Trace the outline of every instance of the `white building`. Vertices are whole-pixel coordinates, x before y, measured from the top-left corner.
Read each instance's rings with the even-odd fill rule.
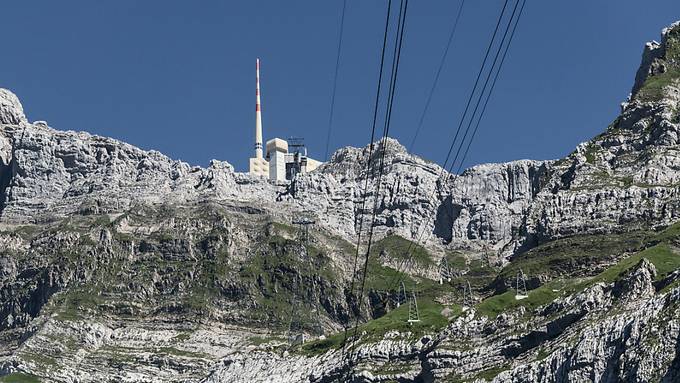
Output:
[[[275,137],[274,139],[268,140],[266,146],[266,158],[269,163],[269,179],[276,181],[282,181],[286,180],[286,158],[288,151],[288,143],[284,140]]]

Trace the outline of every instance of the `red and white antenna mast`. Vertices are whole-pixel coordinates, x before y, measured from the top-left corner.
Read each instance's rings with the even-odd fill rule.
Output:
[[[258,57],[256,60],[256,115],[255,140],[255,158],[263,158],[262,126],[261,112],[260,89],[260,61]]]

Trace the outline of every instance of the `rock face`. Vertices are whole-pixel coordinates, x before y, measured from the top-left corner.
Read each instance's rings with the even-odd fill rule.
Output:
[[[644,98],[653,91],[644,86],[634,94],[622,113],[603,134],[580,146],[566,158],[558,161],[516,161],[504,164],[486,164],[473,167],[458,176],[449,174],[438,166],[411,155],[392,138],[371,148],[342,148],[319,170],[299,177],[289,185],[275,184],[234,171],[229,163],[213,161],[208,168],[193,167],[153,151],[145,151],[115,140],[82,133],[57,131],[43,124],[28,124],[15,97],[3,90],[3,119],[5,123],[0,140],[0,161],[3,204],[2,215],[4,222],[38,222],[69,215],[79,211],[114,212],[138,203],[180,203],[208,199],[258,203],[275,214],[290,215],[294,212],[308,210],[323,216],[322,224],[350,240],[356,235],[361,216],[377,206],[376,228],[379,234],[394,233],[412,239],[420,238],[433,245],[443,243],[455,247],[493,248],[506,259],[544,242],[571,235],[629,230],[645,226],[664,226],[677,220],[679,214],[677,182],[680,178],[678,150],[678,89],[675,81],[660,90],[664,96],[657,101]],[[386,167],[379,199],[375,200],[377,157],[385,146]],[[654,54],[653,65],[666,68],[662,46]],[[374,158],[372,169],[365,171],[371,152]],[[368,175],[368,190],[363,192]],[[671,45],[665,37],[663,46]]]
[[[27,121],[23,111],[23,108],[18,98],[12,93],[4,89],[0,89],[0,124],[18,124]]]
[[[608,129],[560,160],[481,164],[456,175],[409,153],[396,140],[388,139],[360,148],[340,148],[327,164],[288,183],[275,183],[238,172],[227,162],[213,161],[205,169],[109,138],[53,129],[45,122],[28,123],[17,96],[0,88],[0,375],[27,373],[58,382],[123,381],[246,381],[369,382],[494,381],[498,382],[635,381],[676,382],[680,377],[680,291],[678,261],[680,202],[680,22],[663,30],[661,43],[647,43],[631,95]],[[411,290],[420,289],[424,325],[381,331],[376,330],[405,312],[405,294],[398,285],[401,266],[414,264],[404,275]],[[366,294],[358,294],[356,256],[364,253],[366,242],[353,247],[357,237],[365,235],[372,225],[380,245],[366,262]],[[318,221],[310,240],[299,237],[290,219],[304,212]],[[288,335],[338,333],[308,347],[288,347]],[[339,347],[343,325],[379,318],[348,337],[352,347]],[[584,254],[576,245],[591,241],[614,243],[607,254]],[[523,268],[533,273],[527,299],[508,288],[518,289]],[[446,281],[472,287],[477,302]],[[381,185],[375,183],[383,152],[385,166]],[[449,261],[458,271],[444,275]]]

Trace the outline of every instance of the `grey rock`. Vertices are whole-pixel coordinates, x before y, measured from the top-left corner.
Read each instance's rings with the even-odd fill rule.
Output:
[[[27,122],[26,118],[23,111],[23,108],[18,98],[11,92],[4,89],[0,89],[0,124],[17,125],[23,122]]]
[[[650,93],[646,86],[651,78],[663,76],[680,65],[669,54],[680,24],[663,31],[661,42],[647,44],[631,94],[615,121],[602,134],[582,144],[563,159],[543,161],[522,160],[499,164],[481,164],[455,175],[409,152],[391,137],[362,148],[342,148],[323,166],[290,182],[277,183],[238,172],[227,162],[214,160],[205,169],[115,140],[79,132],[56,130],[43,121],[28,123],[19,100],[10,91],[0,89],[0,230],[0,273],[0,372],[38,371],[56,381],[77,382],[103,381],[286,381],[329,382],[436,381],[451,377],[482,382],[491,368],[495,382],[638,381],[676,382],[680,375],[678,348],[680,337],[680,289],[672,275],[657,283],[654,264],[644,259],[614,283],[599,282],[534,309],[523,307],[489,318],[468,310],[443,329],[416,339],[409,333],[389,332],[381,339],[362,339],[348,354],[336,348],[316,356],[282,349],[281,341],[249,342],[258,331],[268,331],[281,316],[266,300],[275,294],[324,307],[326,330],[338,331],[343,320],[372,316],[371,308],[359,309],[355,298],[344,287],[351,274],[352,260],[340,248],[373,228],[377,239],[393,233],[420,243],[439,257],[454,249],[478,257],[489,253],[502,264],[541,244],[566,237],[663,228],[680,220],[680,85],[676,79]],[[291,234],[266,222],[286,223],[303,211],[317,217],[317,246],[326,253],[317,266],[308,247],[284,241]],[[216,291],[209,309],[192,300],[194,291]],[[199,306],[192,331],[183,328],[187,307]],[[304,273],[312,267],[332,266],[333,277]],[[22,234],[20,228],[29,223],[44,230],[36,235]],[[437,270],[413,269],[409,273],[430,278]],[[262,328],[230,326],[247,320],[256,321]],[[77,295],[70,301],[59,300],[67,291]],[[376,184],[384,151],[382,183]],[[256,255],[268,262],[248,264]],[[266,264],[281,255],[287,262]],[[108,226],[96,222],[105,216]]]

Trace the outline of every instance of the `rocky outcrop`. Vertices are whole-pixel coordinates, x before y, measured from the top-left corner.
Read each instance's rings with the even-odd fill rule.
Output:
[[[57,131],[44,124],[27,124],[15,97],[6,96],[12,106],[5,117],[18,124],[4,124],[0,141],[0,184],[3,192],[2,217],[4,222],[43,222],[75,213],[117,212],[136,204],[185,203],[208,199],[253,204],[282,217],[289,217],[300,211],[310,211],[325,218],[319,224],[352,240],[359,229],[360,217],[377,208],[375,227],[379,236],[392,233],[413,239],[419,238],[432,246],[443,244],[454,248],[493,249],[508,258],[546,241],[571,235],[620,231],[647,226],[662,226],[674,221],[680,214],[676,184],[680,179],[677,133],[679,125],[672,113],[678,104],[665,99],[662,104],[633,101],[605,133],[578,147],[574,153],[559,161],[516,161],[504,164],[486,164],[475,166],[456,176],[431,163],[410,154],[393,139],[363,148],[344,148],[335,153],[331,160],[316,171],[299,177],[289,184],[278,184],[237,172],[227,162],[213,161],[206,169],[170,159],[156,151],[145,151],[115,140],[82,133]],[[384,147],[386,151],[383,181],[377,200],[374,178],[378,171],[378,161],[374,160],[370,169],[365,169],[370,155],[377,156]]]
[[[389,138],[362,148],[341,148],[320,169],[279,184],[238,172],[227,162],[213,161],[205,169],[115,140],[79,132],[55,130],[45,122],[28,123],[17,96],[0,89],[0,373],[31,372],[58,381],[283,381],[427,382],[440,380],[513,382],[620,381],[675,381],[679,378],[680,294],[673,256],[680,241],[672,228],[658,234],[658,230],[680,220],[680,23],[663,31],[661,42],[647,44],[632,93],[621,113],[605,131],[560,160],[481,164],[456,175],[408,152],[397,141]],[[395,276],[414,254],[398,254],[404,242],[383,244],[382,251],[366,261],[367,298],[353,285],[355,256],[368,249],[352,245],[371,226],[377,239],[402,237],[419,243],[420,265],[405,274],[411,288],[430,295],[422,317],[442,321],[417,333],[411,327],[381,333],[370,326],[349,336],[350,348],[339,347],[338,333],[308,348],[290,347],[282,335],[317,332],[337,333],[344,325],[399,311],[388,301],[401,302]],[[544,266],[531,249],[553,240],[635,232],[642,238],[596,260],[563,251],[571,260],[556,260],[560,267],[598,268],[578,273],[564,273],[570,280],[558,286],[552,270],[530,280],[529,289],[542,289],[529,297],[508,291],[507,273],[498,276],[496,286],[486,279],[505,264],[514,276],[513,262]],[[302,213],[313,215],[317,223],[310,241],[299,238],[290,218]],[[458,284],[475,280],[475,295],[487,304],[461,303]],[[441,258],[456,262],[462,271],[437,284]],[[404,322],[403,318],[388,317],[374,326]],[[621,264],[633,251],[639,263]],[[374,183],[381,172],[382,185]]]
[[[26,118],[23,111],[23,108],[18,98],[12,93],[4,89],[0,89],[0,124],[7,125],[16,125],[27,122]]]
[[[578,294],[557,300],[541,312],[534,312],[529,318],[521,312],[498,316],[495,320],[480,319],[472,312],[460,317],[439,334],[409,342],[392,339],[390,334],[381,341],[362,346],[348,357],[338,351],[312,357],[290,354],[273,357],[267,353],[229,356],[216,366],[205,382],[223,382],[234,376],[245,376],[247,381],[272,381],[277,382],[300,381],[316,382],[339,381],[377,382],[400,381],[492,381],[496,383],[598,381],[602,382],[641,381],[673,382],[680,373],[677,357],[677,342],[680,336],[680,324],[677,319],[680,314],[680,287],[664,295],[647,294],[653,289],[649,275],[654,269],[648,261],[644,260],[621,282],[635,288],[626,291],[626,297],[619,295],[622,290],[614,284],[597,284]],[[266,378],[259,371],[267,371]]]
[[[591,381],[611,382],[628,381],[648,381],[673,382],[680,374],[677,354],[680,329],[678,321],[680,292],[678,288],[663,296],[654,296],[649,274],[654,272],[648,261],[644,260],[621,282],[627,287],[616,286],[602,298],[588,325],[575,334],[571,328],[571,337],[565,334],[554,352],[539,360],[500,373],[493,382],[517,382],[524,381],[547,382]],[[613,315],[602,312],[623,305],[627,308]],[[619,302],[616,298],[623,290],[627,295]]]

